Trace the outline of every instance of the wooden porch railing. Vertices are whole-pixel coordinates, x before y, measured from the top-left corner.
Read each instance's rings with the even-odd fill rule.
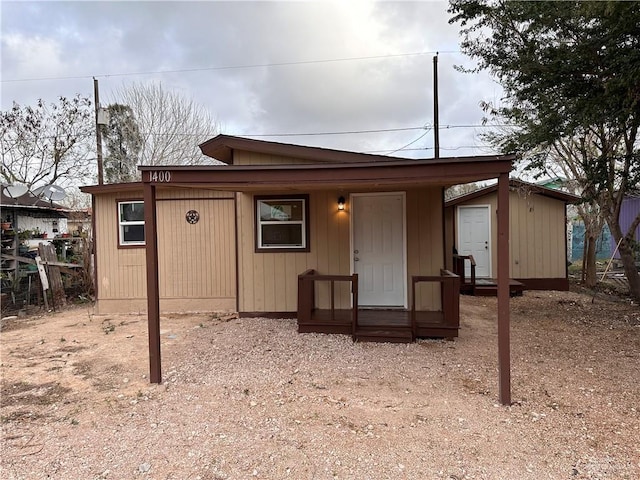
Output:
[[[352,335],[354,340],[358,324],[358,274],[348,275],[320,275],[314,269],[309,269],[298,276],[298,323],[307,323],[311,322],[313,313],[315,309],[315,282],[322,281],[330,281],[330,315],[331,321],[335,321],[335,282],[351,282],[352,303],[351,312],[351,327]]]
[[[460,285],[460,276],[457,275],[447,270],[441,269],[440,276],[412,276],[412,283],[411,327],[413,340],[415,340],[418,332],[416,305],[416,284],[423,282],[431,282],[440,283],[442,314],[443,319],[442,326],[458,329],[459,325],[459,307]]]
[[[465,269],[465,262],[469,260],[470,268],[470,281],[468,285],[471,287],[469,289],[472,293],[475,289],[476,281],[476,263],[473,255],[457,255],[457,254],[453,256],[453,273],[459,276],[461,285],[464,288],[465,285],[467,285]]]

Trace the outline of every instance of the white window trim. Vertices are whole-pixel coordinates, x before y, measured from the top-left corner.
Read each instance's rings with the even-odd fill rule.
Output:
[[[255,199],[256,211],[256,222],[257,230],[256,234],[258,251],[273,250],[297,250],[304,251],[308,248],[307,229],[307,203],[308,199],[302,196],[300,197],[266,198],[261,198]],[[262,240],[262,225],[300,225],[301,231],[302,245],[290,245],[286,244],[278,245],[263,245]],[[261,219],[260,210],[260,204],[263,202],[279,202],[301,202],[302,212],[302,220],[272,221],[265,221]]]
[[[144,220],[140,221],[123,221],[121,217],[121,205],[126,204],[139,204],[144,205],[144,201],[138,200],[128,200],[124,201],[118,201],[118,232],[119,246],[127,247],[130,246],[144,246],[146,241],[124,241],[124,231],[123,227],[128,226],[143,225],[144,227],[145,223]],[[145,232],[146,235],[146,229]]]

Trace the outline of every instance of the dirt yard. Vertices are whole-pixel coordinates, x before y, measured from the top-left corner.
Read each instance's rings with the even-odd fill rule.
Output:
[[[451,479],[640,479],[640,309],[628,301],[597,298],[570,292],[528,292],[512,301],[512,407],[498,405],[496,298],[463,298],[460,338],[453,342],[427,339],[411,345],[355,344],[346,336],[297,334],[294,320],[235,319],[225,321],[201,314],[162,317],[163,385],[148,383],[146,316],[94,316],[84,308],[43,316],[3,321],[1,351],[1,416],[0,479]]]

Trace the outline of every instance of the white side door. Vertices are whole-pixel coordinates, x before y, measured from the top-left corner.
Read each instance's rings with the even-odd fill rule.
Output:
[[[479,206],[462,206],[458,207],[458,253],[461,255],[473,255],[476,265],[476,277],[491,277],[491,237],[490,214],[490,206],[486,205]],[[470,275],[470,267],[469,262],[465,262],[465,275],[468,279]]]
[[[353,261],[354,273],[359,274],[359,306],[376,307],[406,307],[405,228],[405,206],[404,193],[375,193],[371,194],[352,194],[352,209]]]

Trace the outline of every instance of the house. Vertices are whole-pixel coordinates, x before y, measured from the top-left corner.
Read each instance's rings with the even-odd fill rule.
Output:
[[[580,201],[579,197],[555,189],[512,179],[509,182],[509,216],[510,256],[509,273],[515,284],[522,284],[522,289],[569,290],[568,272],[567,221],[566,204]],[[446,267],[454,271],[454,250],[460,255],[472,255],[475,262],[475,274],[477,278],[491,279],[496,273],[498,252],[496,221],[497,201],[497,185],[492,185],[452,199],[445,203]]]
[[[444,189],[450,185],[499,178],[498,241],[507,252],[508,205],[506,195],[513,156],[458,157],[421,160],[395,158],[220,135],[200,145],[203,154],[225,163],[221,166],[142,166],[142,183],[82,187],[83,191],[92,194],[96,267],[97,313],[146,310],[149,318],[151,382],[161,382],[159,326],[160,311],[233,310],[244,316],[297,317],[300,331],[349,333],[359,340],[411,341],[417,336],[457,337],[458,323],[457,277],[445,269]],[[501,368],[501,398],[506,402],[509,394],[507,256],[497,258]]]
[[[5,189],[1,189],[0,198],[1,202],[0,206],[1,210],[0,216],[3,222],[8,222],[12,223],[12,228],[17,231],[32,230],[37,230],[52,237],[59,234],[67,233],[67,218],[70,212],[68,208],[54,202],[45,200],[28,192],[14,198],[6,194]]]
[[[3,225],[2,232],[2,250],[1,269],[5,280],[9,274],[17,278],[19,268],[19,264],[16,259],[22,244],[27,248],[36,248],[40,242],[49,242],[53,237],[67,232],[67,217],[70,210],[56,203],[45,200],[28,192],[12,197],[3,188],[0,192],[0,216]]]

